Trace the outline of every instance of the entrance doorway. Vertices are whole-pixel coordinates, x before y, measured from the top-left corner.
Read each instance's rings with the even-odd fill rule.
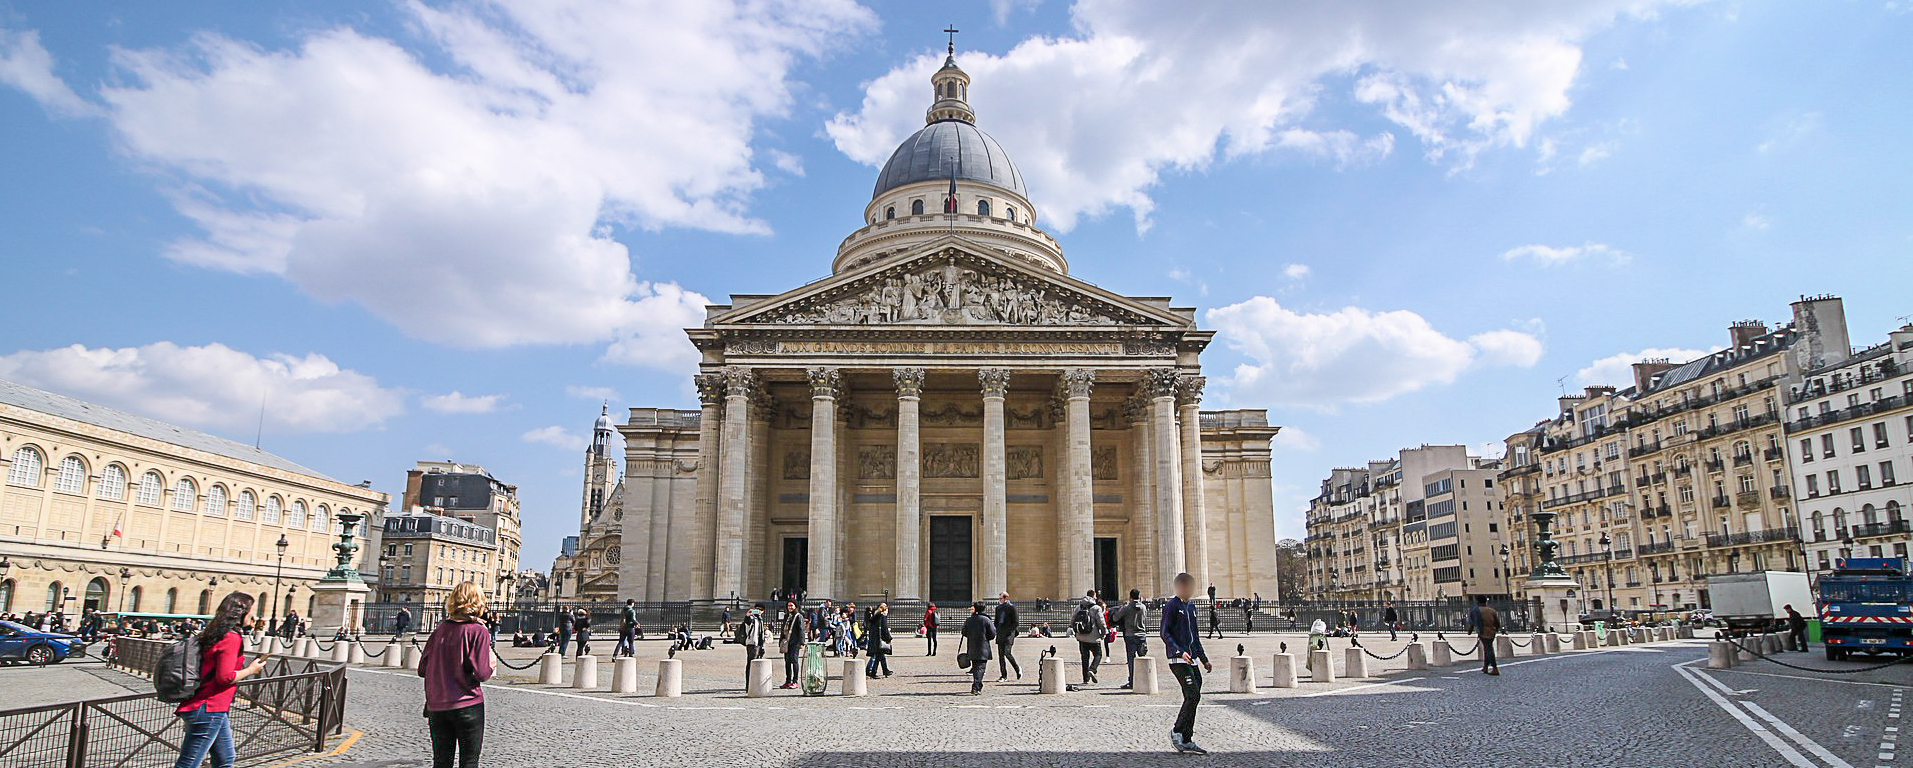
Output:
[[[106,603],[107,586],[104,578],[96,577],[89,582],[85,590],[82,605],[83,609],[97,611],[109,609]]]
[[[972,518],[968,516],[939,516],[930,517],[929,566],[929,599],[935,603],[960,604],[971,602],[974,598],[972,587]]]
[[[1113,605],[1125,598],[1119,591],[1117,538],[1095,538],[1094,543],[1094,583],[1099,595],[1109,604]]]
[[[787,537],[783,539],[782,564],[780,587],[784,594],[793,596],[807,591],[808,555],[808,537]]]

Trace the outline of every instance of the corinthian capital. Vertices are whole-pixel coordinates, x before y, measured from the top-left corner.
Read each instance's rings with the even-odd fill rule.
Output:
[[[739,397],[750,397],[756,386],[756,376],[753,370],[747,367],[739,366],[728,366],[722,371],[727,395]]]
[[[984,397],[1004,397],[1009,379],[1009,371],[1005,369],[985,368],[977,371]]]
[[[1058,393],[1066,399],[1083,398],[1089,397],[1095,380],[1095,373],[1093,369],[1068,369],[1063,372],[1058,382]]]
[[[1197,375],[1184,375],[1179,380],[1177,390],[1177,400],[1180,405],[1195,405],[1200,403],[1203,389],[1206,384],[1206,377]]]
[[[1141,386],[1144,393],[1149,397],[1153,398],[1174,397],[1181,374],[1173,368],[1156,368],[1146,370]]]
[[[893,369],[893,379],[899,397],[920,397],[925,377],[925,370],[920,367],[904,367]]]
[[[841,394],[842,384],[841,369],[820,367],[806,369],[806,375],[812,391],[813,398],[835,398]]]
[[[721,403],[725,395],[726,387],[724,375],[714,373],[694,375],[694,382],[700,401],[705,405],[716,405]]]

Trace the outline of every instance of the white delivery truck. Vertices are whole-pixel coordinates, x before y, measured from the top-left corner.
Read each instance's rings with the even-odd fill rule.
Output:
[[[1786,606],[1790,605],[1804,615],[1812,616],[1816,614],[1807,575],[1797,572],[1764,571],[1751,573],[1708,576],[1707,581],[1713,616],[1734,630],[1757,631],[1785,631]]]

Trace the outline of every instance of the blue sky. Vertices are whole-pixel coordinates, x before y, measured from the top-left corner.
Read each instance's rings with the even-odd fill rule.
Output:
[[[1327,470],[1424,442],[1486,445],[1551,414],[1558,388],[1604,382],[1642,354],[1689,356],[1723,345],[1732,319],[1782,320],[1797,294],[1831,292],[1845,297],[1856,344],[1873,343],[1912,313],[1913,201],[1913,8],[1904,2],[1217,3],[1192,11],[1112,0],[854,4],[847,1],[670,4],[499,0],[495,2],[0,3],[0,254],[4,254],[0,376],[250,441],[265,400],[264,447],[341,479],[395,492],[415,459],[479,463],[522,490],[529,566],[542,567],[575,526],[581,443],[599,405],[694,407],[682,332],[705,299],[785,290],[826,274],[837,242],[856,227],[879,162],[920,121],[946,25],[954,21],[980,122],[1021,165],[1045,226],[1057,234],[1077,276],[1121,292],[1174,295],[1222,333],[1205,357],[1210,407],[1265,407],[1290,430],[1275,449],[1279,535],[1301,535],[1301,508]]]

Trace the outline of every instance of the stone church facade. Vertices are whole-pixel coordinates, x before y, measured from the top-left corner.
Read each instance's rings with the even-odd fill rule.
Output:
[[[811,598],[970,601],[1005,591],[1023,597],[1075,595],[1092,588],[1166,595],[1173,574],[1186,569],[1224,596],[1276,593],[1269,440],[1276,432],[1262,410],[1202,411],[1201,353],[1215,335],[1196,326],[1195,311],[1160,297],[1122,296],[1071,276],[1059,244],[1040,229],[1020,175],[996,141],[976,128],[967,100],[968,77],[951,58],[931,79],[936,94],[924,129],[903,143],[881,173],[862,226],[840,245],[831,277],[777,295],[734,295],[688,334],[701,354],[698,411],[637,408],[624,425],[627,475],[617,488],[622,530],[615,559],[617,596],[649,601],[764,599],[774,590],[801,590]]]

